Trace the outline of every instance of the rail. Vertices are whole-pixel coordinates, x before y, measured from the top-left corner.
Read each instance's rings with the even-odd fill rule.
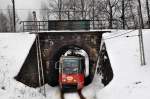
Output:
[[[82,90],[78,90],[76,93],[78,94],[79,98],[80,99],[86,99],[83,95],[81,91]],[[61,99],[65,99],[64,95],[65,93],[61,91]]]

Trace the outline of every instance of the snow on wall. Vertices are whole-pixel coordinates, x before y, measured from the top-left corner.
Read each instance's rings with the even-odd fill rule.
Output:
[[[7,73],[8,76],[8,73],[10,77],[12,77],[16,76],[25,60],[33,43],[35,40],[35,36],[34,34],[22,33],[0,33],[0,59],[1,57],[0,61],[4,61],[0,63],[4,63],[0,65],[1,68],[5,66],[5,68],[11,69],[11,71]]]
[[[137,34],[138,36],[138,31],[132,30],[125,31],[121,30],[123,31],[117,31],[113,33],[104,34],[103,37],[104,41],[105,41],[108,53],[112,67],[114,75],[113,80],[104,88],[97,93],[97,95],[98,99],[149,99],[150,97],[150,93],[149,95],[150,89],[150,81],[149,77],[150,73],[150,48],[149,44],[150,40],[150,30],[143,30],[143,34],[145,50],[147,66],[142,66],[141,67],[140,62],[139,41]],[[117,35],[124,34],[124,33],[126,34],[118,37]],[[132,36],[130,37],[125,37],[127,36]]]
[[[31,99],[36,96],[41,96],[43,95],[39,94],[38,90],[33,89],[26,86],[21,83],[14,80],[14,78],[17,74],[22,66],[22,65],[25,60],[34,41],[36,36],[34,34],[22,33],[0,33],[0,98],[3,99],[20,99],[18,98],[25,99],[29,99],[28,96]]]

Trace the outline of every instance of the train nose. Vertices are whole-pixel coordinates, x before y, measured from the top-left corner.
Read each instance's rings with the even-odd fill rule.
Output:
[[[66,79],[69,81],[72,81],[73,79],[73,77],[72,76],[68,76]]]

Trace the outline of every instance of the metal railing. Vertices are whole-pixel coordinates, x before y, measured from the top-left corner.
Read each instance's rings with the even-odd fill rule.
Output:
[[[23,29],[23,32],[28,32],[37,30],[36,31],[38,30],[39,31],[47,31],[48,29],[48,21],[36,21],[36,25],[35,26],[35,21],[23,21],[21,22],[23,26],[22,25]]]
[[[23,32],[28,32],[35,31],[39,30],[37,31],[48,31],[49,30],[49,26],[47,25],[49,25],[49,21],[36,21],[36,23],[35,25],[35,21],[23,21],[21,22],[23,26],[22,25]],[[118,21],[114,20],[113,23],[112,28],[109,28],[109,22],[106,20],[93,20],[95,21],[91,20],[90,21],[90,29],[121,29],[122,27],[122,23],[121,25],[120,21]],[[62,20],[57,20],[60,21]],[[71,21],[70,19],[69,21]]]

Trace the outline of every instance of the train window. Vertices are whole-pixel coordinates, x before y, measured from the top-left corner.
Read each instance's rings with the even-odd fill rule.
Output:
[[[65,59],[64,62],[64,67],[77,67],[79,65],[79,61],[75,59]]]
[[[80,60],[76,59],[64,59],[63,68],[63,72],[67,74],[72,74],[77,73],[81,71],[80,68]]]

